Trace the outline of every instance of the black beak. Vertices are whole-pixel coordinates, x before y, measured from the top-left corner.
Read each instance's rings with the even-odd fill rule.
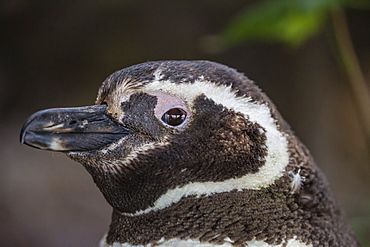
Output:
[[[118,140],[132,132],[130,130],[117,123],[107,115],[107,105],[90,106],[71,108],[59,108],[49,109],[37,112],[30,117],[24,125],[21,132],[20,142],[33,147],[46,150],[59,151],[84,151],[98,149]]]

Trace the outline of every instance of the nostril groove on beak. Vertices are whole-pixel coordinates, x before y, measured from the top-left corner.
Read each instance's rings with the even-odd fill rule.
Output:
[[[68,125],[73,125],[77,123],[77,121],[75,120],[73,120],[69,122]]]

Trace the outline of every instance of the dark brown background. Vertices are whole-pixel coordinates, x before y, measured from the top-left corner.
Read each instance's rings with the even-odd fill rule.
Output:
[[[19,144],[19,133],[23,123],[30,114],[44,108],[67,106],[79,106],[93,104],[99,84],[112,72],[123,67],[150,60],[179,59],[205,59],[220,62],[238,69],[257,82],[276,104],[283,115],[306,145],[310,148],[317,162],[328,176],[338,199],[345,209],[350,221],[359,236],[363,236],[363,242],[370,233],[370,175],[369,171],[370,163],[346,78],[337,65],[330,46],[331,40],[329,36],[322,33],[297,49],[275,44],[248,43],[219,54],[208,54],[203,42],[207,36],[219,33],[231,17],[248,5],[242,1],[231,0],[179,1],[166,0],[158,1],[130,0],[122,1],[98,1],[76,0],[59,1],[43,0],[0,1],[0,213],[0,246],[96,246],[108,227],[111,210],[83,167],[71,161],[62,154],[36,150]],[[347,14],[355,47],[368,81],[370,77],[370,11],[350,10]],[[331,30],[326,27],[327,34]]]

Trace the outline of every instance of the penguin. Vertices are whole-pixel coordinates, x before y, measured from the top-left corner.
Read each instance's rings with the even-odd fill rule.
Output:
[[[189,246],[211,247],[247,246],[251,247],[286,246],[308,247],[325,246],[360,246],[332,193],[325,177],[315,163],[309,151],[295,135],[271,101],[254,82],[234,69],[218,63],[207,61],[151,61],[132,66],[115,72],[106,79],[99,89],[95,106],[47,109],[33,114],[25,123],[21,132],[21,143],[40,149],[62,152],[85,167],[113,210],[111,223],[107,233],[100,242],[99,247]]]

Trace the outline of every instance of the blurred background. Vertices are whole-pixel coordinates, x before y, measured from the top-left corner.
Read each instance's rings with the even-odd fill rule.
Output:
[[[335,46],[335,40],[330,18],[319,23],[320,30],[301,42],[275,42],[271,40],[238,38],[227,44],[227,34],[238,32],[238,20],[263,1],[214,0],[192,1],[107,0],[103,1],[71,0],[62,1],[40,0],[3,0],[0,4],[0,246],[96,246],[107,230],[110,220],[111,209],[95,186],[90,176],[81,165],[70,160],[64,154],[41,151],[19,144],[19,135],[22,125],[29,115],[43,108],[93,105],[99,85],[106,77],[116,70],[145,61],[177,59],[193,60],[204,59],[219,62],[235,68],[256,82],[269,96],[300,138],[309,148],[318,164],[326,174],[339,201],[343,207],[354,230],[365,246],[370,246],[370,162],[366,139],[356,104],[356,100]],[[370,9],[360,8],[343,8],[356,54],[367,83],[370,77]]]

